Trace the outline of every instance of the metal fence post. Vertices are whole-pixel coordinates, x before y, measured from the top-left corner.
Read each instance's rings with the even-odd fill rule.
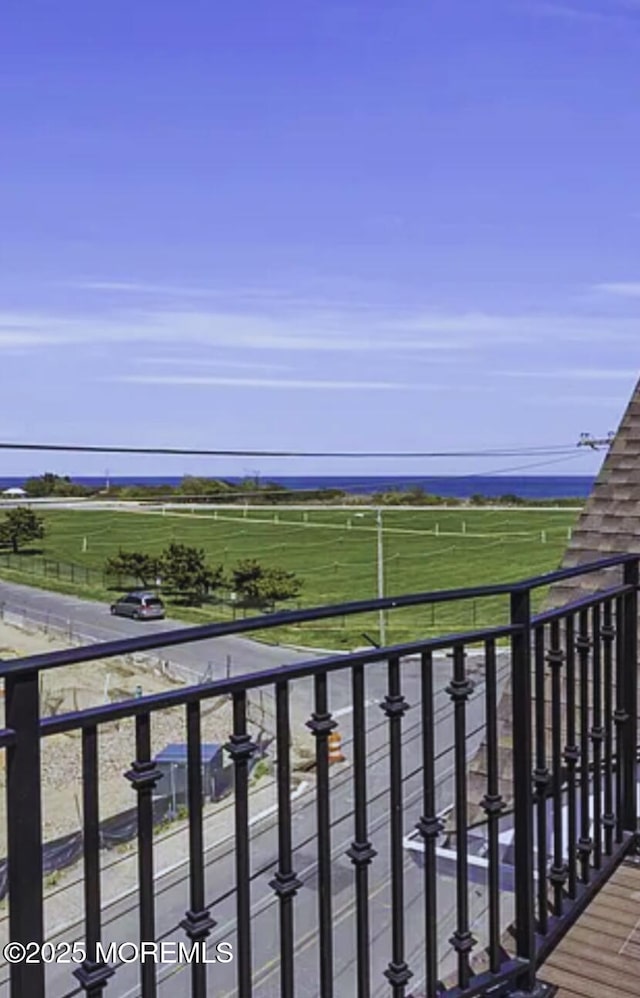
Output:
[[[623,729],[622,746],[622,826],[625,831],[637,833],[637,767],[638,701],[638,603],[639,561],[635,560],[625,564],[623,574],[623,584],[633,587],[623,597],[623,703],[626,716]]]
[[[15,741],[7,749],[7,776],[6,785],[9,915],[9,934],[11,942],[25,946],[31,942],[43,944],[43,880],[40,769],[39,697],[39,677],[37,671],[21,675],[7,675],[5,679],[6,727],[15,731]],[[39,961],[32,963],[23,961],[10,966],[10,998],[44,998],[44,964]]]
[[[529,969],[518,983],[525,991],[532,991],[535,986],[535,921],[532,761],[532,729],[531,706],[532,702],[531,665],[531,610],[530,589],[515,589],[511,594],[511,623],[519,627],[511,639],[512,730],[515,854],[515,904],[516,952],[518,957],[529,962]]]

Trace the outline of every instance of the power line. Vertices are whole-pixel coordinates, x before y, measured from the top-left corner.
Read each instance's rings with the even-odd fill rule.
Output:
[[[340,458],[351,459],[384,458],[405,459],[428,458],[463,458],[521,456],[530,455],[575,454],[575,445],[548,445],[533,447],[520,447],[450,451],[399,452],[395,451],[379,452],[356,451],[350,452],[322,451],[275,451],[252,449],[199,449],[156,447],[135,447],[116,445],[92,445],[10,442],[2,441],[0,445],[0,450],[81,453],[108,453],[146,455],[214,457],[299,458]]]
[[[583,454],[577,454],[574,450],[572,453],[542,461],[509,467],[505,468],[493,469],[489,471],[485,471],[480,475],[472,475],[446,476],[462,480],[467,479],[472,479],[478,477],[491,477],[518,471],[527,470],[561,463],[578,458],[582,458]]]

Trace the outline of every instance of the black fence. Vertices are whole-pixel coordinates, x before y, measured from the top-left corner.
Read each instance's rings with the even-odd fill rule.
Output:
[[[0,550],[0,567],[41,580],[46,587],[47,580],[54,580],[71,585],[79,589],[110,590],[115,594],[142,588],[152,588],[163,596],[171,595],[153,582],[143,586],[139,578],[121,573],[109,572],[102,568],[53,558],[26,550],[17,554],[8,550]],[[471,597],[456,603],[455,618],[458,623],[463,621],[465,626],[473,627],[495,622],[502,614],[504,600],[484,597],[475,598]],[[211,593],[195,605],[212,607],[219,616],[234,620],[255,616],[265,612],[265,608],[240,599],[229,591],[221,589]],[[432,629],[451,626],[451,607],[446,603],[432,602],[426,606],[425,626]],[[345,629],[347,625],[346,617],[336,608],[336,614],[329,619],[333,630],[339,627]],[[298,610],[303,609],[303,601],[291,598],[287,603]],[[304,623],[307,618],[300,618],[297,623]],[[0,600],[0,615],[4,605]]]
[[[78,563],[64,561],[28,550],[16,553],[8,550],[0,550],[0,566],[19,573],[43,579],[52,579],[88,587],[107,588],[132,588],[139,587],[139,581],[131,577],[109,573],[105,570]]]
[[[80,587],[118,591],[143,588],[139,578],[124,573],[110,572],[105,569],[76,562],[70,562],[51,557],[27,548],[17,553],[9,550],[0,550],[0,566],[15,572],[44,580],[54,580]]]
[[[43,906],[40,759],[50,737],[74,730],[82,731],[85,906],[79,965],[62,980],[48,961],[14,963],[8,970],[11,998],[85,994],[143,995],[256,995],[315,993],[325,998],[386,993],[398,998],[533,993],[541,963],[637,840],[637,626],[638,557],[622,556],[514,584],[396,597],[184,629],[4,662],[6,725],[0,736],[7,758],[8,884],[11,941],[25,945],[43,941]],[[39,719],[39,674],[45,670],[93,660],[337,616],[498,596],[509,596],[512,616],[507,624],[389,647],[327,657],[47,719]],[[138,944],[175,938],[195,948],[196,958],[170,969],[150,960],[103,959],[102,941],[116,931],[101,905],[98,732],[102,724],[126,717],[135,718],[134,763],[125,775],[137,797]],[[157,711],[183,705],[188,743],[188,874],[180,885],[187,911],[179,920],[154,877],[154,790],[160,777],[151,755],[151,731]],[[204,859],[201,757],[201,704],[211,697],[231,697],[233,718],[227,748],[233,763],[235,828],[232,851],[209,866]],[[258,688],[273,691],[276,705],[277,822],[259,834],[251,817],[250,766],[259,749],[248,734],[247,695]],[[568,605],[532,617],[531,594],[542,586],[611,568],[611,587]],[[310,702],[307,727],[316,746],[312,806],[291,798],[293,723],[301,702]],[[336,763],[336,729],[344,730],[349,725],[349,761]],[[226,942],[234,960],[215,959]],[[472,756],[484,760],[475,774],[469,770]],[[372,722],[369,711],[378,704],[383,716]],[[159,990],[170,971],[170,991]]]

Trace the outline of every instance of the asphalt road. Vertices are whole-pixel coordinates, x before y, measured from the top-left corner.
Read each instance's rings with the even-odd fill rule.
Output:
[[[386,693],[387,679],[383,664],[367,669],[367,787],[370,838],[378,854],[369,868],[372,982],[374,994],[388,994],[389,987],[382,975],[390,960],[393,920],[390,886],[389,777],[388,723],[378,705]],[[332,888],[335,998],[356,993],[355,900],[353,866],[345,854],[353,838],[353,771],[350,765],[351,724],[349,676],[330,676],[330,708],[338,712],[347,764],[331,768]],[[313,788],[294,803],[293,820],[294,867],[303,884],[295,900],[296,994],[316,998],[319,965],[317,855],[315,792]],[[268,819],[252,827],[252,963],[255,998],[273,998],[280,993],[278,902],[269,883],[277,869],[278,846],[276,822]],[[0,601],[25,607],[28,614],[70,615],[87,636],[96,640],[176,626],[167,621],[140,623],[110,616],[102,605],[0,582]],[[407,660],[402,667],[402,690],[411,707],[403,721],[403,825],[405,834],[413,829],[422,812],[422,795],[419,665]],[[255,671],[311,656],[236,638],[226,638],[170,649],[171,658],[198,669],[206,659],[226,668],[226,655],[232,655],[233,673]],[[209,940],[210,959],[218,942],[235,943],[235,851],[226,848],[210,858],[206,870],[206,893],[216,925]],[[435,665],[438,810],[443,810],[453,800],[452,710],[445,688],[451,675],[451,660],[439,658]],[[415,976],[411,983],[418,984],[424,971],[423,941],[424,937],[422,877],[408,855],[405,862],[405,920],[407,957]],[[186,941],[179,924],[188,906],[188,875],[182,870],[156,881],[158,937],[174,942]],[[104,943],[138,939],[138,911],[135,897],[103,909]],[[180,965],[158,966],[159,998],[187,998],[190,993],[190,969]],[[438,882],[439,922],[442,950],[455,925],[455,883],[444,876]],[[467,758],[471,758],[480,744],[484,711],[483,685],[480,680],[467,706]],[[104,993],[115,998],[133,998],[140,994],[138,964],[121,965]],[[236,996],[236,964],[211,964],[208,969],[211,993],[228,998]],[[69,966],[50,965],[47,969],[47,998],[61,998],[75,989]],[[299,684],[304,693],[296,700],[312,709],[308,684]],[[0,967],[0,996],[8,995],[6,967]],[[75,932],[66,930],[65,941],[82,940],[82,926]]]
[[[0,580],[0,609],[7,613],[24,613],[26,617],[36,623],[66,630],[89,641],[106,641],[183,628],[186,623],[167,619],[160,621],[137,621],[111,615],[107,604],[86,600]],[[191,670],[198,678],[206,675],[210,665],[209,679],[225,678],[228,660],[233,674],[241,674],[269,669],[288,663],[312,658],[313,655],[266,644],[246,638],[233,636],[216,638],[178,647],[161,648],[154,652],[158,657],[181,663]]]
[[[128,618],[110,615],[109,605],[0,580],[0,612],[8,621],[25,619],[61,635],[73,635],[74,640],[84,643],[113,640],[184,628],[184,621],[166,620],[135,621]],[[161,647],[143,656],[170,662],[175,673],[190,684],[275,669],[283,665],[324,657],[324,653],[306,650],[301,651],[239,636],[225,636],[184,645]],[[292,731],[303,731],[308,735],[304,725],[313,710],[313,680],[300,680],[290,686],[290,710]],[[275,735],[275,702],[273,686],[251,692],[248,701],[248,718]],[[331,710],[340,711],[351,703],[351,681],[347,670],[331,676]],[[378,695],[381,699],[386,691],[386,685],[378,683]]]

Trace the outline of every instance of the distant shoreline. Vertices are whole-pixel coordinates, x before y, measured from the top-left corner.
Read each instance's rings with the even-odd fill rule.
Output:
[[[428,476],[394,475],[360,476],[346,475],[308,476],[260,475],[256,474],[256,480],[260,487],[270,481],[292,491],[338,489],[354,496],[364,496],[376,492],[404,491],[417,487],[432,495],[450,499],[467,500],[475,496],[498,499],[504,496],[516,496],[521,500],[547,501],[552,500],[585,500],[591,492],[596,476],[514,476],[502,475]],[[178,486],[184,476],[111,476],[108,483],[113,487],[147,486],[152,487],[166,486],[170,488]],[[106,483],[105,476],[72,476],[73,483],[102,489]],[[26,476],[0,477],[0,490],[24,485]],[[234,485],[246,480],[246,476],[208,476],[222,479]]]

